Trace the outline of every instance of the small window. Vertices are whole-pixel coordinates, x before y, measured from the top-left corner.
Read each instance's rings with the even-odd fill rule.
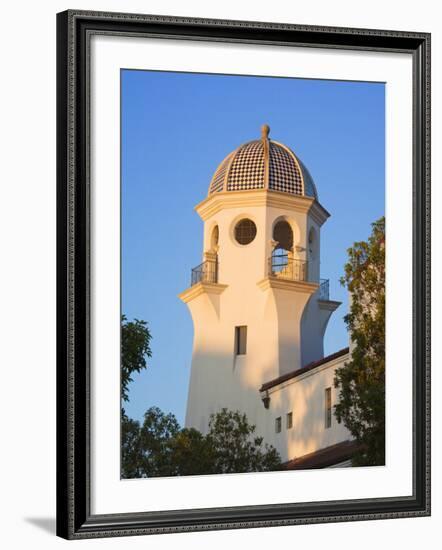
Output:
[[[293,414],[292,412],[288,412],[286,416],[286,427],[287,429],[291,429],[293,426]]]
[[[257,231],[256,224],[251,220],[246,218],[239,221],[236,225],[234,229],[235,238],[238,243],[242,245],[247,245],[251,243],[255,239]]]
[[[277,417],[275,420],[275,432],[280,434],[282,426],[282,421],[281,417]]]
[[[247,326],[236,326],[235,329],[235,355],[245,355],[247,351]]]
[[[330,387],[325,389],[325,427],[326,429],[331,427],[332,419],[332,410],[331,393],[331,389]]]

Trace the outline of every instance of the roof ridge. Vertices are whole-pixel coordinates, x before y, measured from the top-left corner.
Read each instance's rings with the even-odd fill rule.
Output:
[[[320,359],[316,361],[310,363],[298,369],[289,372],[261,385],[260,392],[265,391],[286,381],[299,376],[313,369],[326,363],[342,356],[349,352],[349,346]]]

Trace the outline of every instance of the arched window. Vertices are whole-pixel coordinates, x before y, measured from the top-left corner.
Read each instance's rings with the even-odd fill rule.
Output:
[[[276,223],[273,230],[273,240],[277,242],[277,248],[282,249],[286,251],[292,251],[293,247],[293,232],[291,227],[289,223],[285,220],[281,220]]]
[[[292,252],[293,248],[293,232],[289,223],[284,220],[280,220],[275,225],[273,231],[273,240],[277,243],[272,253],[272,273],[279,273],[287,269],[289,262],[289,252]]]

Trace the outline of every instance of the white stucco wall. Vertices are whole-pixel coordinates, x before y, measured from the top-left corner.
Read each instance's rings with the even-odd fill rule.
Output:
[[[334,388],[333,382],[335,370],[344,364],[349,358],[348,353],[342,356],[272,388],[268,392],[270,403],[262,433],[266,441],[274,446],[280,453],[282,460],[290,460],[352,438],[343,424],[339,424],[332,413],[331,427],[325,428],[325,389],[331,387],[332,409],[338,401],[339,390]],[[293,412],[293,427],[288,430],[286,426],[286,414]],[[275,432],[275,421],[279,416],[282,420],[282,429],[280,433]]]

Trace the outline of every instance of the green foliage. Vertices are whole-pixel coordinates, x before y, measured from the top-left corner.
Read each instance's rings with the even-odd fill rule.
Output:
[[[245,415],[224,409],[211,417],[208,434],[205,436],[195,429],[191,428],[180,429],[174,414],[165,414],[156,407],[152,407],[145,412],[143,425],[123,416],[122,443],[123,447],[122,478],[139,477],[148,477],[253,472],[278,470],[282,467],[279,455],[273,447],[263,444],[262,438],[254,436],[255,426],[249,425]]]
[[[167,476],[172,475],[173,467],[173,454],[171,444],[172,439],[179,433],[180,427],[174,415],[164,413],[157,407],[151,407],[144,413],[144,420],[139,433],[141,456],[140,468],[144,475],[149,477],[158,476]]]
[[[339,402],[335,407],[335,415],[338,421],[342,421],[362,448],[353,459],[353,465],[383,465],[385,461],[385,221],[383,217],[372,224],[372,233],[367,242],[356,242],[348,251],[348,261],[345,267],[345,274],[341,281],[351,293],[351,301],[350,310],[345,320],[353,342],[353,347],[350,361],[336,371],[334,385],[340,389]]]
[[[125,315],[123,314],[121,328],[121,396],[124,401],[128,402],[128,387],[130,382],[132,382],[132,373],[139,372],[147,367],[146,357],[151,357],[152,355],[150,347],[151,335],[146,322],[141,320],[128,321]]]
[[[275,448],[267,444],[263,445],[263,438],[254,436],[255,426],[248,423],[246,415],[236,411],[229,411],[224,408],[219,412],[211,415],[207,437],[213,450],[214,462],[214,469],[216,473],[235,473],[268,471],[280,469],[281,465],[280,457]]]
[[[142,457],[140,443],[140,426],[139,422],[128,417],[123,411],[121,419],[121,477],[127,479],[142,477],[141,461]]]
[[[171,440],[170,445],[172,453],[172,469],[173,475],[201,475],[215,473],[214,466],[214,452],[209,440],[197,430],[193,428],[184,428]]]
[[[136,320],[129,322],[124,314],[122,315],[121,324],[121,399],[126,402],[129,400],[128,387],[130,382],[132,382],[132,373],[139,372],[147,367],[146,357],[152,357],[150,346],[151,335],[145,321]],[[139,422],[132,419],[127,416],[122,406],[121,413],[121,478],[127,478],[142,477],[143,472],[140,433],[140,426]]]

